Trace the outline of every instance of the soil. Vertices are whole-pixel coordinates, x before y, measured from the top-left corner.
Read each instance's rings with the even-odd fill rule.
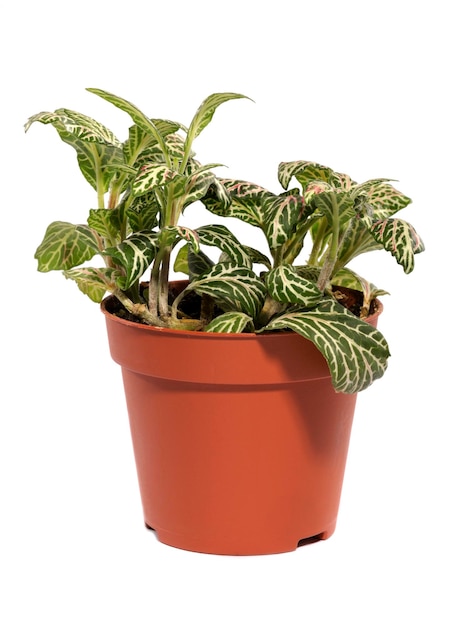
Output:
[[[356,316],[360,318],[363,302],[363,294],[359,291],[344,287],[334,287],[333,294],[340,304],[346,308]],[[181,309],[186,316],[190,318],[199,320],[202,309],[202,297],[192,292],[186,294],[181,303]],[[115,298],[111,298],[107,304],[107,311],[132,322],[141,323],[139,319],[130,314]],[[171,304],[184,287],[183,281],[178,281],[169,285],[169,300]],[[372,315],[377,309],[377,304],[374,300],[371,304],[368,315]],[[219,310],[216,306],[212,317],[215,317],[224,311]],[[145,284],[142,288],[146,288]]]

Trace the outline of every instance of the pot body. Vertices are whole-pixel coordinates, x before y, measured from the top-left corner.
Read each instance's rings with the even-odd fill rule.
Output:
[[[335,393],[325,360],[312,343],[291,332],[258,335],[187,332],[150,327],[120,319],[108,311],[108,298],[101,307],[105,313],[111,356],[121,365],[144,515],[146,525],[155,530],[161,542],[179,548],[206,553],[240,555],[271,554],[295,550],[300,541],[310,538],[328,538],[335,530],[356,399],[356,395]]]

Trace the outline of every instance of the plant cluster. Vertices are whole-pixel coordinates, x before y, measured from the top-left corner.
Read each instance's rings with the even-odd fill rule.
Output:
[[[39,271],[61,270],[92,300],[99,303],[109,291],[130,315],[145,324],[176,329],[232,333],[293,330],[314,343],[326,358],[336,390],[351,394],[367,387],[385,371],[390,350],[382,334],[365,321],[375,297],[384,293],[347,267],[352,259],[366,252],[381,249],[389,251],[408,274],[414,268],[414,256],[425,248],[413,226],[394,215],[410,203],[410,199],[394,188],[389,179],[374,179],[360,184],[332,169],[309,161],[282,162],[277,173],[283,191],[279,195],[250,182],[220,178],[212,170],[220,164],[201,165],[192,149],[194,141],[206,127],[222,102],[246,97],[236,93],[215,93],[203,101],[188,127],[170,120],[150,119],[129,101],[99,89],[89,90],[129,114],[132,120],[127,139],[122,142],[106,127],[89,117],[67,109],[39,113],[28,120],[26,130],[35,122],[53,125],[62,140],[75,148],[81,172],[97,193],[97,207],[90,210],[86,223],[79,224],[57,221],[50,224],[36,253]],[[200,200],[212,214],[237,218],[262,230],[268,247],[264,253],[244,244],[223,224],[208,224],[194,230],[179,223],[185,209]],[[340,287],[359,289],[363,294],[359,317],[340,304]],[[169,280],[174,251],[174,269],[186,273],[189,279],[185,289],[171,299]],[[184,305],[192,295],[201,300],[197,313],[191,316]],[[211,246],[221,251],[217,262],[211,260],[205,251]],[[312,241],[307,260],[299,261],[308,237]],[[103,259],[99,267],[87,265],[95,257]],[[147,272],[149,283],[142,283]]]

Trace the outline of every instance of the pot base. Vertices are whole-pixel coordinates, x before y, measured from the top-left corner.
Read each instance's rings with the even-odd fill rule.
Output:
[[[297,541],[292,538],[278,538],[277,541],[272,541],[269,548],[267,544],[267,537],[263,542],[258,549],[258,543],[253,540],[246,550],[240,538],[229,536],[227,540],[219,539],[219,543],[215,545],[211,542],[209,536],[198,538],[196,536],[196,541],[191,541],[190,537],[182,536],[166,531],[158,531],[145,522],[145,527],[156,535],[157,540],[161,543],[179,549],[200,553],[230,556],[256,556],[285,553],[294,551],[298,548],[325,540],[332,536],[336,526],[336,522],[325,531],[312,536],[303,538]]]

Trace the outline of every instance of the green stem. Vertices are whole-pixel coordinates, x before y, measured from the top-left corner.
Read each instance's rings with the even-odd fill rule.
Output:
[[[339,208],[335,194],[332,194],[332,235],[326,259],[320,273],[317,285],[319,289],[323,292],[331,277],[337,258],[339,247]]]
[[[169,247],[164,250],[159,277],[159,291],[158,295],[159,309],[159,314],[161,318],[166,320],[168,317],[168,293],[169,275],[171,252],[171,247]]]
[[[322,250],[324,242],[324,237],[327,224],[325,218],[323,218],[313,242],[313,246],[308,260],[308,265],[314,266],[318,266],[318,258]]]

